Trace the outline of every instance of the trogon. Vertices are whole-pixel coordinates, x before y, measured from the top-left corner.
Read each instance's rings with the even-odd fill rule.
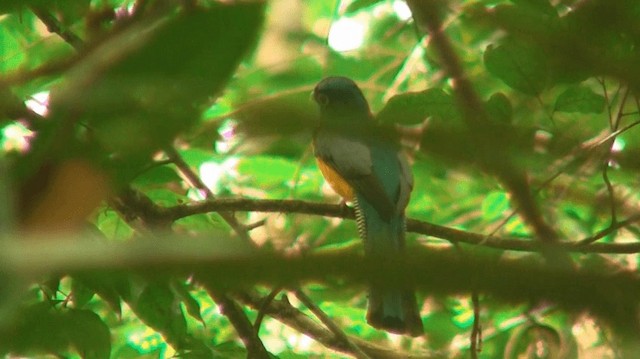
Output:
[[[320,110],[320,124],[314,135],[314,153],[321,172],[332,188],[346,200],[354,204],[359,235],[364,241],[365,255],[372,258],[384,260],[385,256],[404,253],[405,242],[405,209],[408,203],[413,184],[411,169],[401,150],[397,137],[377,124],[361,91],[354,81],[345,77],[327,77],[317,84],[312,95]],[[398,334],[421,335],[423,330],[414,292],[407,289],[376,285],[373,280],[370,285],[367,322],[374,327]]]

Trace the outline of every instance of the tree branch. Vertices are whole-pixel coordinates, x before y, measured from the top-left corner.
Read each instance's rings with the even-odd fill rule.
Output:
[[[472,289],[502,301],[512,303],[551,302],[570,313],[586,311],[608,323],[631,340],[640,332],[640,324],[637,319],[640,296],[640,279],[635,271],[620,270],[601,272],[590,270],[562,270],[526,260],[509,260],[468,252],[462,257],[458,250],[414,247],[404,256],[389,256],[383,261],[350,251],[335,252],[301,256],[287,256],[255,251],[248,248],[237,248],[238,241],[213,241],[209,238],[182,240],[152,236],[153,240],[118,243],[105,243],[78,240],[60,241],[50,235],[43,241],[28,239],[0,242],[0,263],[21,278],[37,278],[50,273],[91,273],[95,270],[126,270],[143,276],[186,275],[193,273],[200,281],[211,284],[209,289],[229,295],[230,291],[261,283],[276,286],[295,286],[303,282],[323,283],[329,279],[334,287],[338,282],[346,286],[364,286],[371,277],[377,278],[382,285],[414,287],[418,290],[428,290],[430,294],[449,295],[468,294]]]
[[[224,293],[217,290],[209,283],[205,281],[204,285],[208,293],[220,308],[222,314],[228,318],[246,347],[248,353],[246,358],[253,359],[269,359],[270,355],[265,348],[253,326],[237,302]]]
[[[45,9],[34,6],[29,7],[33,13],[46,25],[49,32],[57,34],[66,42],[74,48],[75,50],[80,51],[84,46],[84,42],[81,38],[71,31],[64,29],[58,20],[50,13],[45,10]]]
[[[370,357],[343,332],[341,328],[340,328],[303,292],[301,288],[297,288],[294,293],[299,300],[313,312],[316,316],[333,334],[340,341],[351,351],[356,358],[363,359],[370,359]]]
[[[203,201],[169,207],[156,206],[153,210],[158,216],[166,221],[171,221],[197,214],[221,211],[247,211],[307,214],[348,219],[354,219],[354,213],[352,209],[342,205],[296,200],[272,200],[241,198],[222,198],[214,200]],[[407,219],[407,231],[435,237],[456,243],[463,243],[488,247],[505,250],[539,252],[543,250],[543,245],[526,239],[499,237],[470,232],[413,219]],[[592,235],[588,238],[579,240],[575,242],[560,242],[554,245],[563,250],[584,253],[599,253],[624,254],[640,252],[640,242],[624,243],[592,243]],[[613,228],[607,228],[605,233],[599,233],[595,235],[598,239],[615,229],[619,229],[640,221],[640,216],[633,216],[626,220],[622,221]],[[142,210],[149,211],[142,202]]]
[[[301,333],[305,334],[317,341],[328,348],[344,353],[355,355],[350,347],[333,333],[327,329],[323,327],[291,305],[288,301],[280,299],[271,301],[264,309],[263,306],[263,299],[255,293],[245,293],[236,296],[240,301],[256,310],[262,308],[268,315]],[[411,353],[403,352],[399,349],[380,346],[355,336],[349,336],[349,340],[357,346],[367,355],[374,358],[395,359],[407,358],[414,359],[424,359],[448,357],[443,353],[414,351]]]
[[[453,81],[453,92],[462,110],[463,118],[472,134],[472,139],[477,149],[478,158],[482,167],[488,172],[496,176],[510,193],[515,201],[522,217],[531,227],[540,241],[547,243],[555,243],[559,241],[559,237],[555,229],[546,222],[538,205],[534,198],[525,173],[515,165],[509,155],[508,141],[497,137],[496,124],[490,120],[482,102],[476,93],[472,84],[467,77],[453,46],[444,32],[440,15],[446,2],[438,0],[409,0],[408,4],[411,9],[417,23],[430,35],[432,43],[438,51],[442,66]],[[550,247],[541,251],[551,264],[571,265],[571,261],[565,254],[557,252],[557,248]]]

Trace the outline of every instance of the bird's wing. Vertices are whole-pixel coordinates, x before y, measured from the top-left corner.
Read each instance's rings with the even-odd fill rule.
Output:
[[[410,199],[410,195],[413,188],[413,176],[410,165],[404,153],[398,150],[397,154],[398,162],[400,166],[400,172],[401,176],[400,181],[400,188],[398,196],[398,208],[401,212],[406,208]]]
[[[391,219],[397,212],[399,198],[396,194],[400,188],[392,191],[387,190],[378,176],[374,170],[371,149],[362,141],[333,133],[318,132],[315,139],[315,155],[341,175],[355,190],[361,196],[375,208],[383,219]]]

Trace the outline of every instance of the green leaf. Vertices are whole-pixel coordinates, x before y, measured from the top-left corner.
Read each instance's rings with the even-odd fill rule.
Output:
[[[494,121],[502,123],[511,123],[513,115],[513,109],[511,103],[507,97],[502,93],[494,93],[489,99],[486,104],[486,110],[491,119]]]
[[[510,0],[515,4],[522,8],[527,10],[530,12],[536,12],[547,15],[557,16],[557,12],[548,0]]]
[[[277,157],[261,156],[251,156],[253,157],[244,158],[240,160],[237,167],[240,174],[249,176],[259,186],[266,186],[285,185],[285,183],[293,179],[298,168],[298,164],[286,159]]]
[[[83,358],[94,359],[109,359],[111,350],[111,336],[109,328],[96,313],[88,310],[79,310],[73,309],[65,313],[61,321],[62,327],[61,329],[67,332],[70,338],[70,341],[73,346]]]
[[[225,359],[229,358],[234,359],[247,358],[247,350],[235,342],[226,342],[218,345],[213,348],[214,352],[214,358],[219,359]]]
[[[171,342],[183,342],[187,334],[187,327],[185,318],[179,305],[177,305],[177,299],[174,293],[169,286],[163,283],[152,283],[146,286],[135,303],[135,311],[141,319],[148,325],[161,333]]]
[[[420,123],[426,119],[431,117],[447,121],[459,118],[460,114],[451,95],[438,88],[434,88],[419,92],[411,92],[398,95],[391,98],[377,116],[378,120],[383,123],[396,123],[406,125],[412,125]]]
[[[173,287],[177,295],[185,306],[188,314],[192,317],[199,321],[204,325],[206,325],[202,317],[200,309],[200,305],[198,301],[194,298],[188,290],[187,284],[182,283],[174,283]]]
[[[129,299],[130,286],[129,279],[125,274],[116,272],[94,272],[92,273],[80,273],[72,275],[72,285],[74,297],[76,293],[75,290],[78,289],[80,294],[86,297],[88,294],[83,292],[91,291],[95,293],[110,306],[117,316],[121,316],[121,299]]]
[[[139,171],[139,167],[148,162],[152,153],[167,145],[179,134],[195,123],[211,97],[219,95],[242,59],[254,45],[263,16],[264,4],[246,3],[223,4],[216,2],[206,8],[200,8],[159,17],[144,17],[93,47],[69,72],[65,81],[52,92],[50,110],[53,123],[62,121],[73,113],[81,113],[92,129],[93,143],[101,153],[114,153],[122,163],[114,164],[113,174],[117,176],[118,182],[127,181]],[[47,150],[34,145],[34,152]],[[37,140],[47,144],[46,135]],[[54,132],[47,135],[55,136]]]
[[[0,19],[0,74],[4,74],[16,70],[26,59],[25,55],[21,48],[20,44],[13,34],[10,28],[6,26],[8,19]]]
[[[592,113],[596,114],[601,112],[605,109],[606,100],[604,96],[594,93],[590,88],[583,86],[572,86],[560,94],[556,100],[554,111],[573,113],[584,113],[582,114]]]
[[[95,295],[95,291],[90,288],[82,283],[82,281],[72,278],[71,287],[71,292],[73,300],[73,304],[74,308],[79,309],[83,308]],[[120,310],[117,311],[120,313]]]
[[[539,50],[522,42],[516,40],[512,38],[507,38],[503,43],[497,46],[489,45],[485,51],[484,56],[485,65],[490,72],[499,78],[509,86],[528,95],[535,96],[542,92],[547,85],[549,76],[547,64],[543,55]]]
[[[386,0],[353,0],[347,7],[345,11],[345,15],[349,15],[357,12],[364,9],[375,5],[384,1]]]
[[[176,205],[180,203],[185,199],[184,196],[178,194],[171,190],[163,188],[156,189],[150,190],[146,193],[150,199],[159,205],[169,206]]]
[[[502,217],[506,211],[510,208],[507,194],[504,192],[490,192],[485,198],[482,203],[482,212],[483,218],[489,221],[493,221],[498,219]]]
[[[0,348],[17,353],[23,353],[36,350],[51,353],[57,353],[63,350],[68,346],[68,342],[64,334],[59,329],[59,316],[49,302],[40,302],[21,309],[18,314],[19,321],[15,321],[14,325],[6,328],[0,337]]]
[[[213,161],[218,162],[219,158],[212,152],[196,148],[187,148],[189,149],[180,150],[179,152],[183,159],[190,167],[194,168],[198,168],[204,163],[209,161]]]
[[[454,323],[449,312],[441,308],[439,311],[433,312],[423,319],[424,329],[425,333],[430,339],[432,341],[435,348],[443,348],[447,345],[460,330]]]
[[[169,166],[155,166],[145,171],[137,177],[133,182],[134,184],[142,186],[149,185],[160,185],[170,183],[177,183],[182,180],[174,168]]]

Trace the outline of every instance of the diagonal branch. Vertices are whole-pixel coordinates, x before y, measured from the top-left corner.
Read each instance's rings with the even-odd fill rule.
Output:
[[[30,8],[33,13],[46,25],[49,32],[57,34],[66,42],[74,48],[75,50],[80,51],[84,46],[84,42],[81,38],[71,31],[64,28],[62,24],[50,13],[43,8],[35,6],[31,6]]]
[[[297,288],[294,293],[299,300],[313,312],[316,316],[333,334],[339,340],[353,353],[356,358],[361,359],[370,359],[370,357],[343,332],[341,328],[340,328],[303,292],[301,288]]]
[[[477,148],[481,165],[486,171],[496,176],[509,192],[516,203],[524,220],[530,225],[536,234],[537,239],[545,243],[555,243],[559,241],[559,236],[555,229],[546,222],[538,205],[533,195],[525,172],[519,169],[509,157],[508,141],[496,137],[496,124],[490,120],[482,102],[476,93],[471,82],[467,77],[459,58],[444,31],[440,15],[446,2],[435,0],[409,0],[408,4],[411,9],[417,23],[430,35],[432,43],[438,51],[443,67],[453,81],[453,90],[456,98],[461,107],[464,119],[473,136],[474,144]],[[542,251],[551,264],[571,266],[571,259],[565,254],[557,252],[557,248],[550,247]]]
[[[329,348],[343,353],[355,355],[352,349],[342,340],[329,330],[323,327],[291,305],[288,301],[280,299],[272,301],[263,309],[268,315],[301,333],[305,334]],[[363,352],[370,357],[374,358],[395,359],[406,358],[419,359],[438,358],[447,357],[445,353],[431,352],[424,352],[414,351],[410,354],[396,349],[378,345],[354,336],[348,336],[349,340]],[[263,299],[255,293],[250,293],[246,292],[236,296],[243,303],[255,309],[259,309],[263,307]]]

